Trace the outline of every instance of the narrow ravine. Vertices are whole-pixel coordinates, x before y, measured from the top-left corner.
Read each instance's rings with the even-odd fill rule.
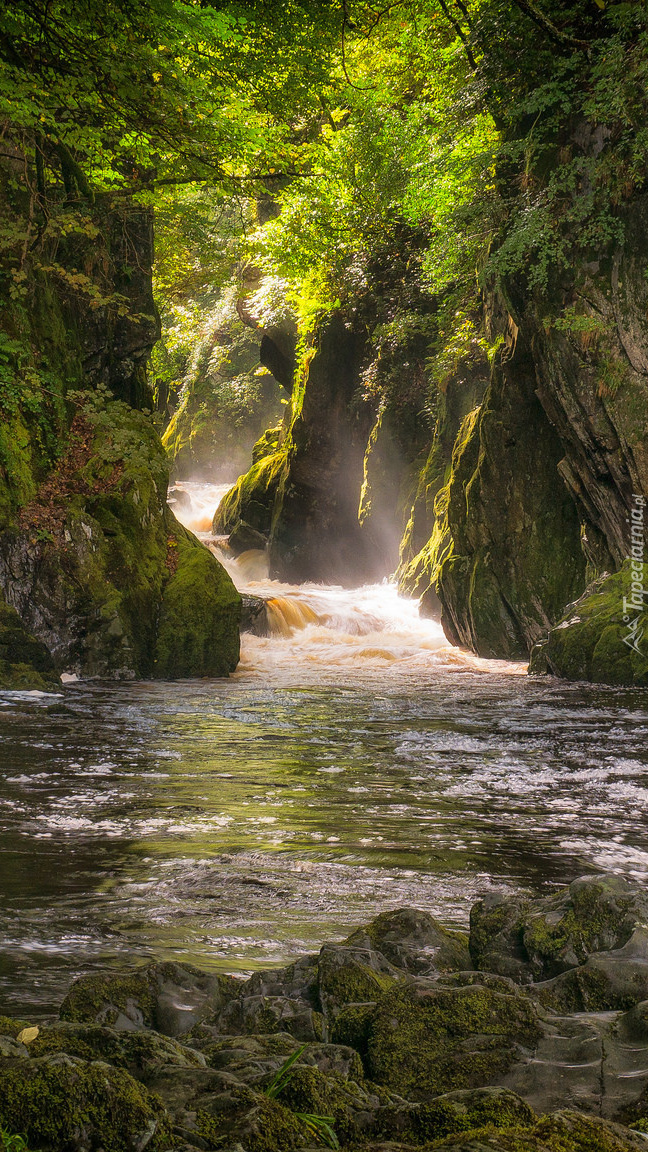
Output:
[[[0,930],[4,943],[0,975],[0,1012],[36,1014],[53,1010],[76,974],[149,957],[183,959],[207,968],[248,971],[317,949],[324,940],[340,939],[379,910],[411,904],[463,926],[472,901],[489,887],[543,892],[584,873],[604,869],[644,877],[648,868],[648,833],[637,815],[648,799],[648,711],[643,690],[612,689],[521,675],[523,665],[481,660],[448,646],[437,623],[418,620],[416,603],[400,599],[389,583],[353,591],[312,585],[292,588],[267,581],[250,555],[231,569],[246,590],[274,600],[272,635],[244,635],[241,667],[228,681],[78,682],[59,694],[8,692],[0,694],[0,832],[6,852],[0,882]],[[198,511],[208,525],[214,497],[203,490]]]

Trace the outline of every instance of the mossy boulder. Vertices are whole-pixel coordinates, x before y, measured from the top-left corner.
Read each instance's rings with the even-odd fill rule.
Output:
[[[145,1146],[153,1152],[173,1147],[169,1123],[160,1100],[123,1070],[114,1068],[103,1062],[88,1062],[60,1054],[28,1060],[13,1060],[0,1057],[0,1125],[8,1131],[24,1134],[29,1147],[56,1152],[64,1148],[72,1152],[85,1152],[89,1148],[101,1148],[107,1152],[129,1152]]]
[[[365,1066],[369,1078],[414,1101],[425,1101],[451,1090],[486,1086],[510,1068],[519,1057],[520,1047],[533,1047],[542,1032],[533,1004],[511,985],[505,991],[474,982],[463,986],[415,985],[397,986],[382,996],[368,1021]]]
[[[571,1013],[575,1012],[621,1010],[629,1009],[648,998],[648,927],[641,927],[636,929],[623,947],[613,951],[597,953],[590,956],[584,964],[566,971],[552,980],[535,986],[534,991],[542,1004],[559,1011]]]
[[[255,533],[267,542],[270,534],[274,502],[287,460],[286,453],[279,447],[269,455],[261,456],[248,472],[240,477],[234,486],[223,498],[215,515],[213,528],[216,534],[232,534],[237,532],[242,535],[244,528]],[[245,550],[245,540],[239,551]]]
[[[356,946],[323,945],[318,960],[318,980],[319,996],[323,1012],[328,1019],[333,1019],[345,1005],[374,1002],[397,981],[402,979],[402,974],[377,951]]]
[[[627,944],[637,926],[648,923],[648,894],[635,884],[615,874],[581,878],[551,896],[532,901],[519,897],[508,897],[495,893],[475,905],[471,911],[470,950],[476,967],[525,981],[549,979],[585,963],[591,954],[618,949]]]
[[[179,525],[166,505],[168,467],[156,430],[142,413],[99,394],[81,404],[73,422],[66,453],[23,511],[19,522],[0,535],[0,585],[26,628],[47,648],[57,669],[85,676],[125,677],[227,674],[237,664],[240,600],[222,566],[198,541]]]
[[[645,1147],[645,1142],[637,1134],[622,1126],[594,1117],[587,1117],[575,1112],[565,1110],[542,1118],[532,1125],[503,1129],[490,1126],[434,1145],[435,1152],[632,1152]]]
[[[16,1038],[23,1029],[30,1026],[27,1021],[22,1020],[0,1015],[0,1035]]]
[[[371,1135],[408,1144],[426,1146],[447,1136],[490,1126],[506,1128],[534,1123],[536,1116],[532,1109],[515,1093],[501,1088],[483,1088],[457,1091],[441,1095],[429,1103],[412,1104],[401,1102],[381,1107],[376,1113],[370,1127]]]
[[[349,1081],[336,1074],[325,1074],[317,1068],[296,1064],[288,1082],[278,1095],[280,1102],[298,1115],[310,1115],[330,1118],[329,1122],[343,1145],[359,1138],[366,1138],[367,1131],[375,1127],[380,1110],[391,1107],[391,1098],[385,1090],[367,1083],[363,1079],[359,1082]]]
[[[154,1029],[166,1035],[177,1036],[187,1031],[200,1020],[214,1013],[236,994],[236,982],[231,977],[205,973],[190,965],[168,962],[159,964],[151,964],[122,973],[94,974],[82,977],[73,984],[61,1006],[60,1013],[61,1020],[76,1023],[97,1023],[119,1030]]]
[[[402,908],[381,913],[368,925],[355,931],[344,943],[349,946],[372,949],[382,954],[394,967],[419,975],[437,972],[469,970],[472,965],[467,936],[460,932],[449,930],[427,912],[412,908]]]
[[[181,1067],[205,1067],[205,1058],[199,1052],[183,1045],[171,1038],[154,1031],[140,1031],[134,1032],[97,1025],[61,1023],[41,1027],[37,1036],[29,1044],[29,1053],[32,1058],[62,1053],[88,1061],[102,1060],[115,1067],[125,1069],[138,1080],[144,1080],[151,1071],[159,1066],[170,1065]]]
[[[175,1117],[190,1143],[196,1136],[198,1147],[212,1149],[245,1148],[246,1152],[290,1152],[306,1144],[306,1132],[301,1122],[290,1110],[277,1101],[244,1085],[231,1082],[223,1090],[196,1098],[184,1113],[176,1113]]]
[[[173,557],[175,569],[163,589],[158,625],[154,669],[156,676],[167,679],[195,676],[224,676],[234,671],[238,663],[240,646],[239,629],[241,614],[241,598],[227,572],[198,540],[179,525],[174,526]]]
[[[533,650],[529,670],[534,673],[550,673],[569,680],[581,680],[612,685],[648,685],[648,639],[645,635],[648,624],[648,616],[644,609],[645,601],[633,591],[633,573],[629,560],[617,573],[593,584],[584,595],[567,609],[561,620]]]

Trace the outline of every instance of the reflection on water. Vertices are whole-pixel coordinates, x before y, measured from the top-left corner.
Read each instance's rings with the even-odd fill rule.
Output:
[[[648,872],[648,834],[642,817],[648,797],[648,709],[645,692],[606,689],[524,677],[521,666],[481,661],[448,646],[436,622],[418,621],[415,604],[400,599],[389,585],[350,592],[317,586],[289,589],[262,578],[258,568],[245,577],[276,602],[282,624],[270,638],[244,636],[242,667],[229,681],[127,684],[75,684],[58,695],[0,693],[0,832],[4,849],[0,877],[0,1013],[51,1011],[76,973],[108,964],[147,957],[179,958],[232,971],[276,963],[341,936],[379,910],[408,903],[427,908],[450,922],[465,924],[471,900],[493,884],[538,890],[595,869]]]
[[[411,902],[463,924],[471,901],[491,883],[538,889],[599,867],[644,872],[648,869],[648,833],[640,817],[648,797],[648,714],[643,693],[595,689],[438,667],[424,674],[354,678],[353,669],[340,669],[336,684],[282,683],[276,669],[269,684],[244,671],[228,682],[71,686],[63,698],[4,696],[0,710],[0,831],[5,854],[0,884],[0,1012],[51,1009],[75,974],[118,958],[174,957],[233,970],[281,961],[346,933],[377,910]]]

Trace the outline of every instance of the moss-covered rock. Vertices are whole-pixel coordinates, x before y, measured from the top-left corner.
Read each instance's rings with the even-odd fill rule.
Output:
[[[55,1152],[65,1148],[73,1152],[82,1152],[91,1147],[100,1147],[107,1152],[130,1152],[138,1146],[161,1152],[173,1146],[170,1127],[161,1102],[123,1070],[114,1068],[103,1062],[87,1062],[61,1054],[26,1061],[0,1058],[0,1125],[8,1131],[23,1133],[30,1147]]]
[[[523,980],[546,980],[583,964],[591,954],[618,949],[627,944],[637,926],[648,922],[648,897],[639,886],[619,876],[604,875],[580,878],[551,896],[532,901],[517,897],[508,898],[496,893],[477,903],[471,911],[470,952],[477,968]]]
[[[410,1145],[429,1145],[447,1136],[486,1127],[509,1128],[534,1123],[536,1116],[532,1109],[515,1093],[499,1088],[481,1088],[443,1094],[429,1103],[413,1104],[401,1102],[379,1107],[369,1128],[372,1136],[392,1141],[396,1139]]]
[[[190,965],[168,962],[160,964],[151,964],[122,973],[95,974],[80,978],[72,986],[61,1006],[60,1013],[61,1020],[76,1023],[96,1023],[120,1030],[155,1029],[166,1035],[176,1036],[188,1031],[199,1021],[211,1015],[236,993],[236,982],[230,977],[204,973]]]
[[[415,908],[401,908],[379,914],[368,926],[356,930],[344,943],[348,946],[357,948],[362,947],[379,952],[395,967],[414,974],[430,974],[437,972],[469,970],[472,966],[467,937],[463,933],[447,929],[428,913]]]
[[[267,455],[261,456],[224,497],[221,502],[214,518],[214,533],[219,534],[230,534],[241,530],[242,525],[257,533],[267,541],[269,537],[272,523],[273,508],[279,485],[287,460],[286,453],[279,448]]]
[[[380,953],[370,949],[332,945],[326,945],[322,948],[318,961],[318,981],[320,1001],[326,1017],[332,1020],[345,1005],[374,1002],[402,976]]]
[[[643,580],[637,583],[629,560],[619,572],[592,585],[582,597],[567,609],[562,619],[533,650],[529,670],[533,673],[550,673],[569,680],[582,680],[613,685],[648,685],[648,640],[645,635],[648,622],[641,591],[637,592],[632,588],[643,588]]]
[[[434,583],[443,607],[442,622],[448,637],[486,657],[522,658],[560,616],[564,605],[584,588],[585,564],[580,542],[580,526],[574,505],[557,471],[562,448],[536,397],[532,363],[518,352],[515,375],[505,360],[497,369],[481,406],[466,417],[456,439],[448,484],[438,492],[435,504],[436,521],[429,561]]]
[[[45,645],[27,632],[16,610],[7,605],[0,592],[0,689],[47,690],[60,684],[60,679],[55,670],[52,657]]]
[[[563,973],[552,980],[535,986],[534,991],[543,1005],[563,1012],[604,1011],[629,1009],[648,998],[648,927],[641,927],[636,929],[625,945],[617,950],[592,954],[584,964]]]
[[[30,1026],[27,1021],[22,1020],[0,1015],[0,1035],[16,1038],[23,1029]]]
[[[646,1146],[638,1135],[619,1125],[593,1117],[586,1117],[578,1113],[565,1110],[542,1118],[532,1125],[501,1130],[491,1126],[472,1132],[468,1135],[434,1144],[435,1152],[632,1152]]]
[[[512,988],[505,992],[473,982],[465,986],[397,987],[383,995],[370,1018],[367,1040],[366,1071],[371,1079],[412,1100],[426,1101],[449,1090],[487,1086],[512,1066],[519,1055],[519,1046],[533,1046],[542,1032],[532,1003]]]
[[[29,1053],[32,1058],[63,1053],[88,1061],[104,1061],[115,1067],[125,1069],[138,1080],[145,1080],[148,1073],[159,1066],[170,1065],[181,1067],[203,1067],[206,1059],[198,1052],[154,1031],[120,1031],[105,1026],[61,1022],[57,1024],[41,1027],[37,1036],[29,1044]]]
[[[234,1146],[242,1146],[249,1152],[291,1152],[305,1144],[306,1132],[303,1125],[293,1113],[276,1100],[243,1086],[235,1086],[213,1098],[197,1111],[195,1122],[195,1133],[206,1142],[208,1148],[228,1148]]]
[[[67,453],[22,514],[19,526],[6,530],[0,538],[0,584],[25,625],[48,648],[58,669],[86,676],[131,676],[224,675],[237,665],[240,600],[228,576],[215,558],[178,524],[165,503],[169,471],[158,437],[148,418],[124,404],[100,396],[87,398],[74,421]]]
[[[241,614],[241,598],[227,572],[201,543],[178,524],[174,532],[176,567],[163,589],[157,633],[154,668],[156,676],[169,679],[199,675],[208,676],[224,676],[235,670],[239,659],[239,626]]]

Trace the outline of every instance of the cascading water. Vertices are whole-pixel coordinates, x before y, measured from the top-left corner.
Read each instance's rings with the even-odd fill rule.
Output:
[[[520,675],[526,671],[525,664],[483,660],[449,644],[438,621],[419,618],[417,602],[401,596],[390,582],[353,589],[310,583],[291,585],[269,579],[266,555],[260,551],[247,551],[235,559],[228,553],[225,541],[213,537],[211,527],[218,504],[229,487],[185,483],[171,491],[183,494],[175,513],[184,525],[197,533],[228,571],[240,592],[265,599],[269,635],[264,637],[243,633],[239,674],[316,676],[320,679],[331,679],[339,668],[352,668],[359,678],[385,673],[391,664],[394,677],[439,667],[503,672]]]
[[[648,800],[648,712],[645,693],[525,677],[523,665],[480,660],[448,645],[437,622],[418,619],[417,607],[386,584],[351,591],[317,585],[290,587],[268,579],[263,555],[251,553],[226,562],[240,588],[269,600],[270,636],[243,635],[241,668],[229,680],[141,683],[77,683],[60,694],[0,693],[0,826],[6,867],[0,878],[0,1014],[37,1016],[54,1009],[76,974],[153,956],[233,971],[284,962],[348,933],[381,909],[414,904],[464,927],[471,902],[491,886],[538,891],[599,869],[648,873],[648,831],[637,816]],[[171,493],[181,519],[208,535],[220,488],[184,484]]]

